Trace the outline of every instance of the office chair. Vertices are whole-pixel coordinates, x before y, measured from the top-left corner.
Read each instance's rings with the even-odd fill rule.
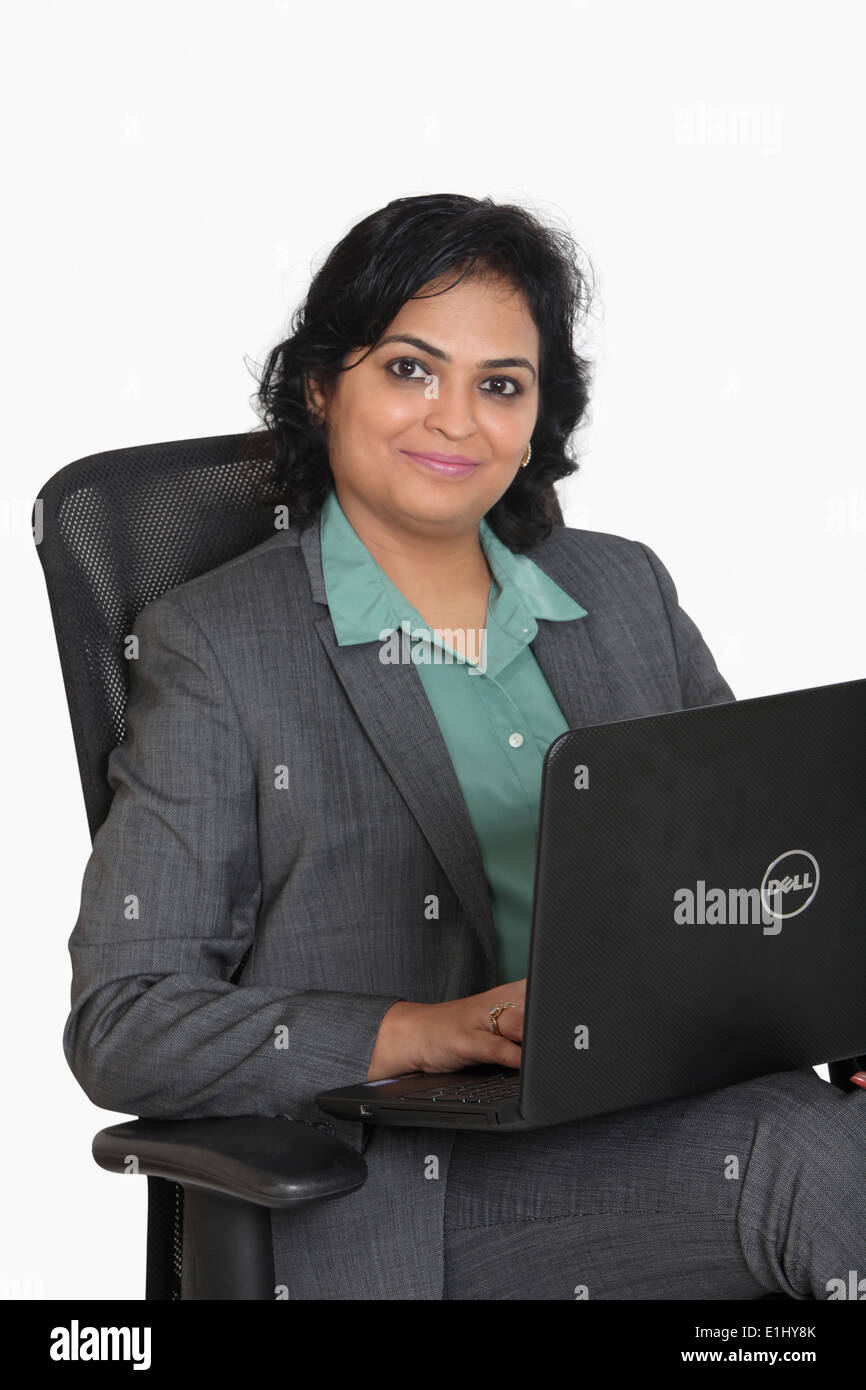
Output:
[[[274,534],[275,472],[267,433],[255,432],[110,450],[72,462],[49,479],[34,502],[34,537],[47,585],[92,842],[114,797],[106,777],[109,752],[124,739],[128,673],[123,644],[140,609],[164,592],[227,561]],[[138,1119],[102,1130],[93,1141],[94,1160],[107,1171],[144,1174],[148,1179],[146,1300],[275,1299],[270,1211],[348,1195],[366,1181],[367,1165],[350,1147],[312,1124],[279,1117],[250,1116],[172,1121]]]
[[[168,590],[237,556],[274,533],[274,508],[280,501],[270,436],[255,432],[130,447],[87,456],[65,466],[44,484],[34,506],[34,537],[46,581],[92,841],[109,811],[113,793],[106,779],[108,755],[124,739],[127,680],[124,640],[142,607]],[[139,1119],[100,1130],[93,1142],[94,1160],[107,1171],[143,1173],[148,1179],[146,1300],[275,1298],[270,1211],[348,1195],[365,1183],[368,1168],[360,1155],[316,1125],[280,1117],[250,1116],[174,1121]],[[863,1058],[830,1063],[831,1081],[846,1090],[854,1089],[850,1074],[866,1065]],[[552,510],[556,524],[564,524],[558,502]]]

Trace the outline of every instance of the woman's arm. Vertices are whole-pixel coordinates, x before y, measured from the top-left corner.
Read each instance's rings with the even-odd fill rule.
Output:
[[[317,1091],[355,1082],[366,1074],[383,1017],[396,1001],[394,996],[315,990],[292,993],[291,983],[249,986],[231,984],[231,977],[253,939],[261,896],[257,833],[257,786],[252,757],[231,692],[207,638],[180,602],[165,596],[144,607],[133,626],[140,652],[131,665],[126,739],[109,757],[108,776],[115,793],[108,817],[96,835],[83,880],[80,910],[69,944],[73,968],[71,1008],[62,1039],[69,1066],[92,1102],[107,1109],[153,1118],[285,1113],[296,1102],[310,1103]]]
[[[635,542],[645,553],[653,575],[659,586],[669,619],[678,668],[684,709],[731,702],[736,698],[718,669],[714,658],[695,623],[679,605],[677,590],[670,575],[656,554],[643,542]]]

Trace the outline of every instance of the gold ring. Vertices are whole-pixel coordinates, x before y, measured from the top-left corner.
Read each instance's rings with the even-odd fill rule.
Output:
[[[490,1031],[500,1036],[502,1036],[499,1030],[497,1021],[501,1012],[505,1009],[517,1006],[512,1002],[508,1002],[492,1007],[489,1011],[489,1025]]]

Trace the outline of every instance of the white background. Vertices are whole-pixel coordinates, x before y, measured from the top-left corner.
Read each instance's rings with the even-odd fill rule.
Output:
[[[599,273],[590,347],[597,364],[591,422],[580,441],[584,467],[562,490],[567,523],[644,540],[659,554],[738,698],[864,676],[864,354],[863,5],[832,0],[631,0],[439,0],[434,4],[272,0],[36,0],[5,10],[2,68],[4,230],[2,236],[4,447],[0,557],[6,606],[4,964],[0,1021],[4,1075],[2,1297],[143,1297],[146,1183],[103,1174],[89,1155],[92,1133],[122,1117],[92,1107],[68,1070],[60,1045],[71,980],[67,948],[90,844],[46,591],[30,531],[31,506],[43,482],[70,460],[118,446],[239,431],[252,425],[250,362],[263,361],[328,249],[360,218],[396,196],[448,191],[519,202],[571,229]]]

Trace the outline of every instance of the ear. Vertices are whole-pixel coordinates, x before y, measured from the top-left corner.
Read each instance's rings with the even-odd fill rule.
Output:
[[[314,423],[323,424],[326,417],[328,402],[327,393],[314,377],[306,375],[304,385],[304,392],[307,411]]]

